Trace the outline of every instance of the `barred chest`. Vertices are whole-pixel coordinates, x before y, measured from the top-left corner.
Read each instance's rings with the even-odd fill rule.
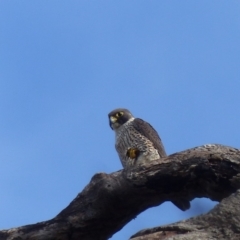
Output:
[[[133,129],[134,128],[130,125],[132,125],[132,121],[135,119],[133,118],[131,119],[126,123],[120,127],[116,130],[115,131],[115,140],[116,146],[125,142],[128,142],[128,144],[131,144],[129,139],[132,133],[131,133]],[[127,146],[127,143],[126,144]]]
[[[134,118],[133,118],[119,128],[116,132],[116,148],[119,153],[123,155],[129,148],[136,148],[145,153],[154,151],[155,153],[156,151],[151,141],[145,137],[134,128],[133,123]]]
[[[155,160],[160,158],[158,151],[154,147],[152,142],[135,129],[133,121],[135,119],[132,119],[126,123],[119,128],[115,131],[116,135],[116,139],[115,146],[118,153],[123,166],[126,167],[127,165],[135,163],[136,164],[142,164],[149,161]],[[127,155],[127,151],[132,148],[137,149],[141,152],[137,159],[130,159]]]

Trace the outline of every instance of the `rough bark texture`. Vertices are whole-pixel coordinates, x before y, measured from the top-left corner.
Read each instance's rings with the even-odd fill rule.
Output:
[[[0,231],[0,240],[25,239],[44,239],[65,240],[69,239],[73,240],[77,239],[86,240],[104,240],[109,238],[140,213],[150,207],[159,205],[165,201],[181,199],[182,198],[191,200],[197,197],[207,197],[216,201],[220,201],[224,198],[229,197],[216,207],[208,214],[187,220],[179,223],[157,228],[136,234],[132,239],[136,240],[143,239],[194,239],[240,239],[239,206],[240,192],[235,193],[240,186],[240,150],[220,145],[205,145],[200,147],[195,148],[171,155],[166,158],[152,162],[147,165],[141,166],[128,171],[119,171],[111,174],[99,173],[93,176],[90,182],[85,188],[69,205],[54,218],[48,221],[7,230]],[[150,232],[157,235],[149,235]],[[235,195],[230,196],[233,192]]]
[[[212,239],[223,240],[229,239],[230,240],[240,240],[240,192],[239,190],[233,194],[229,197],[225,199],[212,210],[207,214],[192,218],[185,221],[181,221],[177,223],[155,228],[143,230],[131,237],[131,240],[171,240],[197,240],[208,240]]]

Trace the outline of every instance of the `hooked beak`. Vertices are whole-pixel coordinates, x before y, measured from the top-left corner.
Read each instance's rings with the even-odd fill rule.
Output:
[[[113,128],[114,130],[113,125],[117,122],[117,118],[113,116],[112,115],[109,119],[109,124],[112,130]]]
[[[115,123],[117,120],[117,118],[113,116],[112,117],[111,115],[110,120],[111,123]]]

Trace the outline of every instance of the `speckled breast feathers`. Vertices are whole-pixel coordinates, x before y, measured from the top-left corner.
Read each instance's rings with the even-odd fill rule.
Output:
[[[155,160],[160,158],[166,156],[166,154],[160,138],[157,133],[150,124],[138,118],[134,118],[128,110],[122,109],[119,119],[120,118],[125,115],[125,111],[127,111],[128,117],[123,121],[119,125],[114,122],[114,126],[109,125],[114,129],[116,135],[116,139],[115,146],[122,164],[124,168],[135,165],[143,164],[149,161]],[[110,116],[114,115],[111,112],[109,115]],[[114,119],[112,116],[112,120]],[[115,120],[116,122],[119,120]]]

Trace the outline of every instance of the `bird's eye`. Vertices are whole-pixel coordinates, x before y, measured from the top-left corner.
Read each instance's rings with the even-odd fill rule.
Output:
[[[118,112],[117,114],[116,112],[116,117],[119,117],[123,115],[123,112]]]

